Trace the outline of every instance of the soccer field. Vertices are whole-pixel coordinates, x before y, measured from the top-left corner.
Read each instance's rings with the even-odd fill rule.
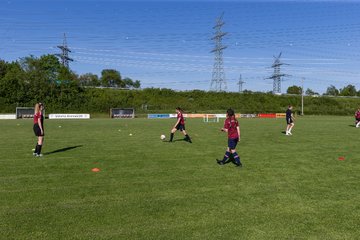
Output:
[[[33,157],[31,149],[35,147],[36,137],[32,134],[32,120],[0,120],[0,163],[0,219],[1,239],[360,239],[360,160],[359,141],[360,129],[354,128],[353,117],[321,117],[298,117],[293,130],[293,136],[286,136],[282,133],[286,128],[284,119],[239,119],[242,137],[237,149],[244,167],[239,169],[232,164],[217,166],[215,159],[223,157],[227,142],[226,135],[219,130],[223,123],[204,123],[198,119],[187,119],[186,128],[193,140],[192,144],[182,141],[183,136],[177,131],[174,143],[160,141],[160,135],[165,134],[169,139],[169,132],[176,120],[120,119],[63,120],[45,120],[46,133],[42,159]],[[92,172],[92,168],[99,168],[100,172]]]

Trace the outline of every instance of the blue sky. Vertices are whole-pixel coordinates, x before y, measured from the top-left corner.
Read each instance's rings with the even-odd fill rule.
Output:
[[[283,67],[282,72],[291,75],[282,82],[282,92],[285,92],[288,86],[301,84],[301,79],[305,78],[304,87],[323,93],[330,84],[339,88],[352,83],[360,90],[360,1],[211,1],[205,0],[189,1],[139,1],[59,0],[51,1],[29,0],[1,0],[0,11],[0,58],[8,61],[12,61],[31,54],[37,56],[58,52],[56,46],[62,43],[63,33],[67,34],[68,45],[73,50],[70,56],[76,60],[69,66],[78,74],[90,72],[100,75],[101,69],[114,68],[121,72],[122,76],[141,81],[143,87],[161,87],[182,90],[198,89],[209,90],[214,60],[214,55],[210,52],[215,45],[211,39],[216,18],[223,12],[225,24],[223,28],[228,34],[222,42],[229,47],[223,53],[228,91],[237,91],[240,73],[245,83],[243,88],[255,91],[272,91],[272,80],[266,80],[272,73],[273,56],[282,52],[282,62],[289,64]]]

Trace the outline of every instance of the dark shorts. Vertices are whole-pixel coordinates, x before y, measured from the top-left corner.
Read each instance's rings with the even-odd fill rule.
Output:
[[[238,138],[234,139],[230,139],[229,137],[228,142],[228,147],[231,149],[236,149],[237,144],[239,139]]]
[[[41,130],[38,124],[34,124],[33,129],[35,136],[44,136],[44,131],[43,134],[41,134]]]
[[[359,122],[360,120],[360,118],[355,118],[357,119],[355,120]]]
[[[185,130],[185,125],[181,124],[178,124],[176,127],[176,129],[181,131]]]
[[[288,124],[294,123],[292,122],[294,121],[290,118],[286,118],[287,125]]]

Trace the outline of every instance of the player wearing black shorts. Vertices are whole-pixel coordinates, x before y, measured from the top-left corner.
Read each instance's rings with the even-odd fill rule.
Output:
[[[224,123],[224,127],[220,130],[228,133],[228,146],[224,156],[223,160],[218,160],[217,158],[217,162],[219,165],[223,165],[229,162],[230,156],[230,154],[232,154],[235,161],[236,166],[238,167],[242,167],[242,162],[241,164],[240,158],[236,150],[237,143],[240,141],[240,129],[239,124],[235,116],[234,110],[228,108],[227,113],[227,117]]]
[[[289,105],[287,110],[286,113],[286,121],[287,125],[286,130],[286,135],[292,135],[291,131],[294,126],[294,118],[292,112],[292,108],[294,108],[290,105]]]
[[[35,136],[37,136],[37,142],[33,155],[37,157],[41,157],[42,156],[41,151],[43,143],[44,137],[44,117],[42,113],[42,112],[44,109],[44,105],[41,103],[36,103],[35,106],[34,118],[34,122],[33,129]]]
[[[174,126],[171,131],[169,143],[173,141],[174,133],[178,130],[182,132],[184,134],[185,138],[184,140],[189,142],[192,143],[192,141],[189,135],[186,133],[185,128],[185,121],[183,115],[183,110],[179,107],[176,108],[177,117],[177,121],[175,125]]]

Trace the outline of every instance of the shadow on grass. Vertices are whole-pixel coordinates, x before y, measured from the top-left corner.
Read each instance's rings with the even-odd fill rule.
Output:
[[[183,139],[177,139],[172,141],[173,142],[183,141],[187,142],[187,140]],[[162,142],[170,143],[172,143],[168,140],[166,140]]]
[[[286,131],[283,131],[280,133],[285,134],[286,134]]]
[[[356,126],[354,125],[349,125],[347,126],[354,127],[356,128]]]
[[[84,146],[82,145],[76,145],[78,146],[74,146],[58,149],[50,152],[44,153],[44,155],[48,155],[58,153],[63,152],[74,149],[80,147]]]

